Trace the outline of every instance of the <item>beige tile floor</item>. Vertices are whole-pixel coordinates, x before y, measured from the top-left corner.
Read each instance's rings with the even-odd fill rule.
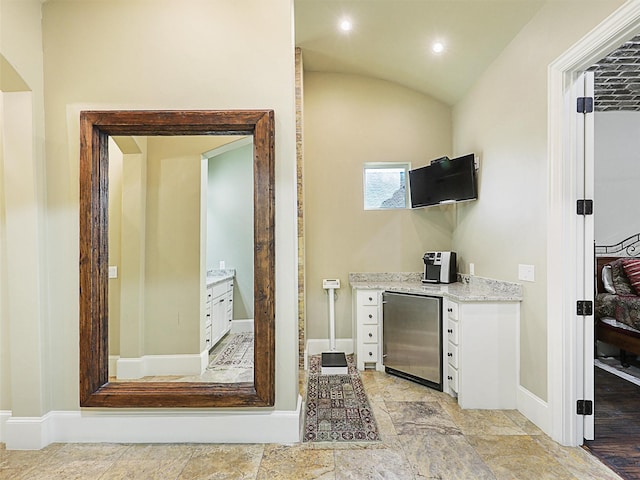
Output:
[[[603,480],[620,478],[583,449],[559,446],[516,411],[497,411],[461,410],[450,396],[410,382],[378,372],[366,371],[362,377],[382,438],[381,442],[358,443],[307,443],[283,445],[149,444],[54,444],[40,451],[9,451],[0,446],[0,479],[22,480],[53,479],[87,479],[96,480],[119,479],[258,479],[262,480],[295,479],[349,480],[354,479],[506,479]]]

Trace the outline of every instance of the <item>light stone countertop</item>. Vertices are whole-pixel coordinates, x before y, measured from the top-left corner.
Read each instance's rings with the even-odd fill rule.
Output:
[[[226,269],[224,270],[211,270],[207,271],[206,284],[207,287],[235,278],[235,269]]]
[[[353,289],[374,289],[392,292],[444,297],[459,302],[505,302],[522,301],[523,296],[521,284],[458,274],[458,282],[450,284],[422,284],[421,279],[421,273],[409,273],[399,272],[397,273],[349,273],[349,282]]]

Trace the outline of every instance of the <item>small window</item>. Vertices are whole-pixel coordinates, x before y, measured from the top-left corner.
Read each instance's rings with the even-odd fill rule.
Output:
[[[403,209],[408,207],[407,182],[408,171],[411,165],[407,163],[369,163],[364,165],[364,210],[389,209]]]

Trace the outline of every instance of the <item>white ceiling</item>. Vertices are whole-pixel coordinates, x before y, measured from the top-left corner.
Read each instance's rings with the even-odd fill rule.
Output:
[[[397,83],[432,96],[450,105],[455,104],[487,67],[536,13],[545,1],[539,0],[295,0],[295,27],[296,45],[302,49],[305,71],[350,73],[370,76]],[[346,34],[338,30],[338,21],[345,16],[350,18],[354,29]],[[432,42],[438,39],[446,44],[446,51],[436,56],[430,51]]]

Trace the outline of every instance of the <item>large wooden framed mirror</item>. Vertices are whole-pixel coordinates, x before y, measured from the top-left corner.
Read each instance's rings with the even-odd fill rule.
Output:
[[[275,401],[275,248],[274,143],[274,114],[272,110],[231,110],[227,111],[83,111],[80,116],[80,188],[79,218],[80,281],[79,328],[80,368],[80,407],[118,407],[122,408],[173,407],[252,407],[273,406]],[[160,136],[240,135],[253,137],[253,279],[254,349],[253,382],[227,383],[168,381],[112,381],[109,377],[109,221],[109,142],[111,137]]]

